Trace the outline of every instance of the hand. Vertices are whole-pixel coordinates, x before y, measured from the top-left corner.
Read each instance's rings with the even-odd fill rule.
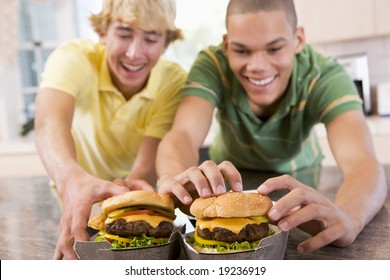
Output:
[[[279,229],[283,231],[288,231],[296,227],[300,228],[314,236],[299,244],[297,250],[302,253],[313,251],[329,244],[342,247],[352,244],[358,233],[357,227],[352,218],[344,210],[333,203],[327,198],[312,188],[301,183],[288,175],[284,175],[279,177],[271,178],[266,181],[257,189],[259,193],[266,195],[271,192],[277,190],[287,190],[289,193],[277,201],[270,210],[268,215],[271,220],[278,222]]]
[[[226,192],[225,178],[228,181],[230,186],[233,191],[242,191],[242,182],[241,175],[231,162],[225,161],[218,165],[216,165],[213,161],[207,160],[197,167],[191,167],[174,177],[168,176],[163,176],[159,179],[158,188],[159,193],[166,194],[173,194],[185,205],[189,205],[193,199],[190,193],[196,191],[199,196],[204,197],[208,197],[214,194],[219,195]]]
[[[138,179],[116,179],[112,182],[120,186],[122,186],[126,187],[130,190],[155,190],[146,180]]]
[[[88,240],[89,236],[86,230],[88,220],[90,216],[92,205],[105,199],[112,196],[122,194],[129,191],[128,187],[121,186],[108,181],[102,180],[88,174],[84,173],[79,175],[69,176],[69,178],[62,186],[58,186],[58,190],[63,190],[60,194],[63,201],[63,213],[60,222],[60,232],[53,259],[77,259],[77,255],[73,249],[74,242],[77,241]]]

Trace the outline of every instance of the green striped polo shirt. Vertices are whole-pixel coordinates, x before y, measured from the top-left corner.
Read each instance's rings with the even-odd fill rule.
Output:
[[[343,68],[333,59],[327,58],[315,52],[311,46],[307,45],[295,58],[293,70],[289,85],[279,108],[267,121],[262,121],[250,110],[249,103],[246,93],[229,66],[227,57],[223,53],[221,45],[209,47],[199,53],[189,73],[184,90],[184,96],[198,96],[211,102],[217,109],[218,130],[209,151],[211,159],[218,163],[227,160],[231,161],[237,168],[244,169],[273,171],[282,173],[289,172],[302,168],[320,164],[323,157],[313,127],[317,123],[328,123],[337,116],[349,110],[362,110],[362,102],[353,82]]]

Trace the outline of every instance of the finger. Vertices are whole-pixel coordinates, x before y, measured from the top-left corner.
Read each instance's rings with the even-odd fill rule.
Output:
[[[74,242],[73,238],[72,240],[69,240],[69,241],[65,247],[64,246],[63,253],[64,251],[63,259],[70,260],[77,260],[79,259],[77,254],[76,253],[73,248]]]
[[[202,171],[202,170],[197,167],[190,167],[180,175],[175,177],[181,185],[185,185],[189,183],[192,183],[194,187],[195,187],[198,194],[202,197],[208,197],[212,195],[213,191],[206,176]]]
[[[60,227],[60,235],[58,240],[53,258],[54,259],[58,260],[65,259],[78,259],[77,255],[74,251],[73,248],[73,244],[74,240],[72,236],[71,235],[70,229],[66,223],[66,219],[63,217],[61,218]]]
[[[312,212],[310,213],[312,217],[318,217],[319,213],[316,212],[325,207],[328,208],[332,203],[323,195],[319,193],[313,189],[302,184],[302,186],[294,189],[277,201],[273,206],[269,212],[269,217],[273,220],[277,220],[285,216],[290,214],[300,208],[309,205]],[[322,208],[316,208],[321,206]],[[330,210],[327,212],[330,213]]]
[[[89,236],[86,230],[87,224],[89,218],[91,213],[92,205],[88,205],[84,204],[85,205],[78,205],[74,207],[71,228],[71,235],[75,240],[76,241],[85,241],[89,239]]]
[[[180,202],[184,204],[184,205],[188,205],[192,202],[192,198],[183,185],[181,185],[178,181],[172,180],[168,183],[169,185],[169,190],[162,187],[160,189],[158,186],[158,193],[162,194],[166,194],[170,195],[172,194],[180,200]]]
[[[304,186],[305,185],[291,177],[290,175],[282,175],[280,176],[274,177],[267,180],[257,188],[258,192],[264,195],[266,195],[271,192],[277,190],[283,190],[290,191],[296,188]]]
[[[292,229],[301,225],[305,224],[305,231],[306,231],[312,234],[316,234],[328,226],[327,218],[326,217],[329,212],[329,208],[316,204],[309,204],[300,208],[292,213],[290,213],[278,222],[278,227],[284,231],[288,231]],[[312,221],[314,223],[308,223]]]
[[[243,187],[241,175],[239,172],[231,162],[227,161],[223,161],[222,163],[218,165],[219,168],[224,177],[229,183],[230,188],[234,191],[242,191]]]
[[[268,216],[273,220],[278,220],[292,212],[296,209],[300,207],[308,204],[317,202],[319,199],[315,197],[320,195],[319,193],[315,193],[312,189],[301,188],[294,189],[274,203],[273,207],[269,210]]]
[[[198,167],[206,178],[208,182],[208,184],[211,188],[213,193],[217,195],[222,194],[226,192],[226,187],[224,178],[219,168],[213,161],[208,160],[204,162]],[[209,194],[205,194],[206,197]],[[204,191],[203,189],[202,192]]]
[[[130,190],[149,190],[154,191],[155,189],[147,182],[143,180],[135,180],[128,184],[129,191]]]
[[[118,179],[114,179],[113,182],[115,184],[121,186],[126,186],[126,182],[122,179],[116,178]]]
[[[299,244],[297,250],[301,253],[305,253],[312,252],[324,246],[328,245],[339,238],[340,238],[340,235],[338,230],[337,227],[330,227],[326,229],[318,233],[318,234],[311,238],[306,240]]]
[[[64,255],[63,254],[60,248],[59,241],[57,243],[53,257],[54,260],[62,260]]]
[[[129,190],[127,186],[118,185],[110,182],[101,185],[97,188],[95,193],[96,195],[97,196],[92,199],[91,200],[92,204],[95,203],[99,202],[113,196],[124,194],[124,193],[129,192]]]

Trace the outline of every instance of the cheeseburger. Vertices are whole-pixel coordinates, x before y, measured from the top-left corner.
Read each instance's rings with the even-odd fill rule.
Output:
[[[194,241],[193,248],[199,252],[206,252],[211,253],[253,249],[257,247],[261,239],[273,233],[269,228],[266,214],[272,206],[272,202],[269,197],[256,193],[230,192],[216,197],[202,198],[195,199],[190,208],[190,211],[197,219],[194,235]]]
[[[161,195],[153,191],[139,190],[108,198],[101,203],[102,214],[90,220],[87,226],[100,230],[96,241],[108,240],[112,244],[114,248],[141,247],[163,244],[167,243],[173,230],[173,220],[175,219],[174,208],[174,203],[171,197],[167,195]]]

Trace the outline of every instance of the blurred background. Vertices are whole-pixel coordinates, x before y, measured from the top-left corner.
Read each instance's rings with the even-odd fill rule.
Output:
[[[54,48],[63,42],[75,38],[85,38],[98,39],[89,25],[88,18],[91,13],[99,11],[102,0],[0,0],[0,176],[46,174],[36,154],[34,144],[34,133],[32,120],[35,112],[34,102],[40,80],[40,76],[47,58]],[[390,0],[295,0],[299,21],[305,28],[307,40],[323,53],[340,59],[356,82],[365,105],[367,118],[374,137],[375,146],[380,160],[385,163],[390,162],[390,150],[385,145],[390,139],[390,95],[390,19],[387,14],[390,9]],[[225,31],[224,20],[228,0],[177,0],[177,26],[184,30],[185,40],[172,44],[166,53],[166,57],[179,63],[188,70],[198,51],[211,44],[219,44]],[[320,124],[317,128],[326,157],[324,163],[329,166],[335,164],[326,141],[326,131]],[[212,141],[213,127],[206,142]]]

